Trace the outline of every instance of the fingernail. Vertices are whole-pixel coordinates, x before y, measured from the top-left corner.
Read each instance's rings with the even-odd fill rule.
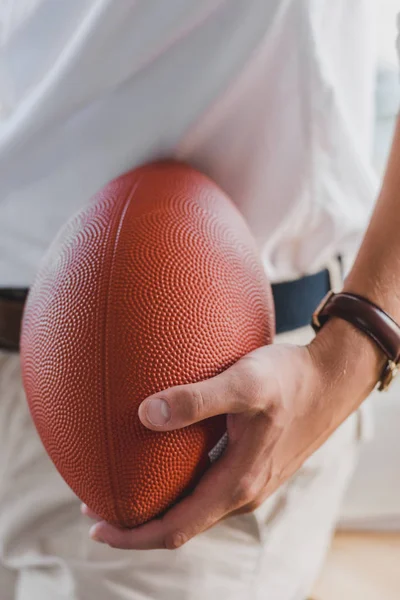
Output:
[[[170,408],[168,404],[164,399],[155,398],[148,401],[146,407],[146,416],[148,420],[152,425],[159,426],[163,426],[167,424],[171,417],[171,412]]]
[[[96,524],[92,526],[89,531],[89,537],[94,541],[101,543],[105,543],[104,541],[98,533],[97,529],[97,525]]]
[[[87,513],[88,508],[86,504],[82,503],[80,509],[82,514],[84,515],[88,514]]]

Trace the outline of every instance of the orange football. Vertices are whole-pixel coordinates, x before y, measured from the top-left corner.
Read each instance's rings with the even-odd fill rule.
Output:
[[[147,396],[174,385],[199,381],[220,373],[245,354],[272,341],[274,326],[273,299],[254,241],[240,213],[213,181],[188,166],[173,162],[161,162],[136,169],[111,182],[63,228],[46,255],[28,297],[23,323],[21,351],[24,384],[32,416],[45,447],[59,472],[81,500],[108,522],[128,527],[136,526],[161,513],[192,487],[210,463],[209,454],[226,429],[223,415],[174,432],[151,432],[138,419],[138,406]]]

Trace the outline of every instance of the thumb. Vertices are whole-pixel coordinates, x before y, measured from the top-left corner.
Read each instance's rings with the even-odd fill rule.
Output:
[[[138,414],[143,425],[152,430],[167,431],[181,428],[217,415],[242,412],[249,408],[247,398],[249,387],[249,376],[240,361],[222,373],[212,378],[197,383],[173,387],[149,397],[142,402],[139,408]]]

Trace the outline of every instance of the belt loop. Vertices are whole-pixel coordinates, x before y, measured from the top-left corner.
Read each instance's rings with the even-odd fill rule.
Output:
[[[329,272],[330,285],[333,292],[337,293],[341,291],[343,286],[343,278],[344,280],[343,271],[343,264],[341,256],[337,256],[328,261],[326,267]]]

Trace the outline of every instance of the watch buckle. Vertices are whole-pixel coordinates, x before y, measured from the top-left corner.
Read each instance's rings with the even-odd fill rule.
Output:
[[[398,364],[392,360],[389,359],[386,364],[383,371],[379,382],[378,391],[386,391],[389,387],[399,370]]]
[[[313,329],[317,332],[320,328],[321,330],[322,325],[320,321],[319,316],[322,311],[331,299],[335,294],[331,289],[322,299],[320,303],[319,303],[312,316],[312,325]]]

